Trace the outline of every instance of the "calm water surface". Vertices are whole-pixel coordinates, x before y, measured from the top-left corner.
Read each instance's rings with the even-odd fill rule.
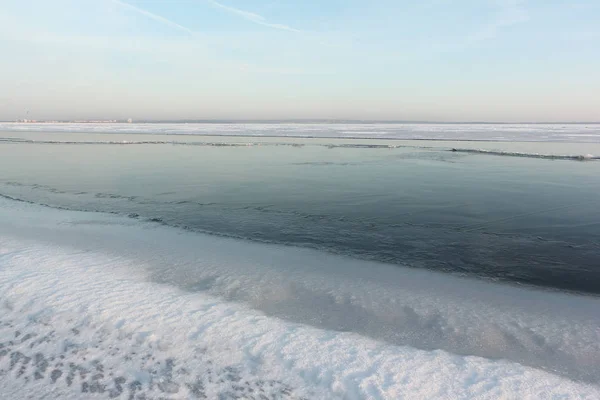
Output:
[[[254,240],[314,248],[355,257],[526,284],[600,294],[600,162],[498,156],[450,151],[457,148],[548,154],[600,154],[600,145],[587,143],[481,143],[327,139],[189,137],[183,139],[165,135],[2,132],[1,136],[12,140],[0,142],[0,194],[8,197],[68,209],[119,213],[187,229]],[[107,142],[137,142],[128,145]],[[18,141],[35,139],[36,143]]]

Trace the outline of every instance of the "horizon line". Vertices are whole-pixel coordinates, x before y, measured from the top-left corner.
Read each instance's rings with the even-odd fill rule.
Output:
[[[446,121],[424,120],[392,120],[362,119],[324,118],[300,118],[278,119],[226,119],[222,118],[208,119],[141,119],[130,122],[126,119],[101,119],[88,119],[46,119],[29,121],[17,120],[0,120],[0,123],[29,124],[42,123],[102,123],[106,124],[151,123],[159,124],[164,123],[230,123],[234,124],[255,123],[314,123],[331,124],[340,123],[373,124],[377,123],[388,124],[446,124],[450,125],[455,124],[477,124],[498,125],[527,124],[531,125],[540,124],[548,125],[569,124],[573,125],[580,124],[600,124],[600,121],[517,121],[513,122],[501,121]]]

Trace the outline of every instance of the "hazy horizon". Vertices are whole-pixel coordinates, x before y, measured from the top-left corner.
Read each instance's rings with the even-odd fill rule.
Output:
[[[198,119],[154,120],[150,119],[134,120],[130,122],[124,119],[110,118],[92,118],[88,119],[45,119],[37,120],[27,119],[26,123],[62,123],[66,124],[73,123],[81,123],[124,124],[129,123],[136,124],[287,124],[385,124],[446,125],[562,125],[600,125],[600,121],[515,121],[511,122],[495,121],[442,121],[394,120],[390,119],[386,120],[358,119],[318,119],[308,118],[296,119],[292,118],[288,119]],[[16,119],[14,120],[0,120],[0,123],[25,123],[22,119]]]
[[[17,119],[58,120],[109,119],[143,121],[320,121],[327,120],[422,123],[592,123],[600,120],[600,58],[598,54],[600,2],[585,0],[565,4],[535,0],[485,0],[480,2],[431,0],[415,4],[386,0],[367,3],[355,0],[320,2],[316,1],[214,0],[180,1],[133,0],[89,0],[83,6],[76,0],[6,0],[0,8],[0,121],[13,121]]]

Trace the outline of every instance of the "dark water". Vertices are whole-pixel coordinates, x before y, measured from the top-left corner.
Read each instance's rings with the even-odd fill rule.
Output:
[[[360,258],[519,283],[600,294],[600,162],[518,157],[498,157],[487,154],[449,151],[463,143],[449,143],[440,148],[386,147],[388,142],[373,140],[367,142],[377,146],[353,146],[358,142],[311,139],[296,140],[292,144],[273,138],[253,146],[175,145],[167,143],[111,145],[0,142],[0,194],[16,199],[68,209],[109,212],[153,220],[176,227],[253,240],[309,247]],[[132,140],[132,136],[112,135],[111,140]],[[244,138],[236,138],[236,143],[246,143]],[[60,134],[52,134],[53,140],[60,139]],[[402,143],[413,147],[420,143]]]

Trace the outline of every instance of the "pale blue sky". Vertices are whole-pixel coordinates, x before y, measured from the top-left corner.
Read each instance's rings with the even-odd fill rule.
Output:
[[[600,0],[434,0],[412,1],[390,0],[66,0],[0,0],[0,119],[24,118],[25,114],[38,119],[61,118],[208,119],[216,118],[263,119],[305,118],[382,119],[448,121],[599,121],[600,117]]]

